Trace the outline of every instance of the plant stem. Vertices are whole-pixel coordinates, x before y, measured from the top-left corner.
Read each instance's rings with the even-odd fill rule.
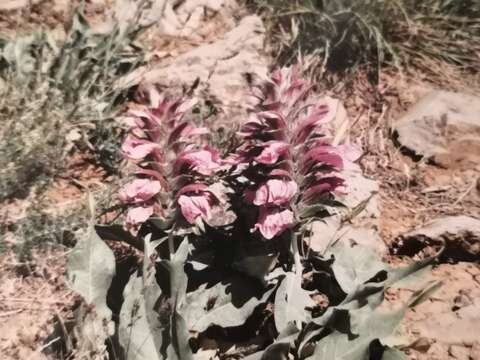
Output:
[[[294,259],[295,267],[295,273],[297,277],[301,280],[303,270],[301,262],[300,255],[298,247],[298,241],[297,236],[295,232],[293,232],[291,240],[292,242],[292,247]]]
[[[176,227],[176,222],[174,222],[172,226],[171,230],[168,236],[168,242],[169,254],[169,258],[171,261],[175,252],[174,239],[174,234]]]

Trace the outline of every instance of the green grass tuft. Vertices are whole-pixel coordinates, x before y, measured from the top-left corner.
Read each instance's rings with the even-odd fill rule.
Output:
[[[299,55],[303,56],[310,55],[310,66],[319,70],[342,71],[349,69],[360,63],[374,64],[378,67],[388,62],[400,68],[411,66],[422,67],[426,60],[436,60],[455,65],[463,70],[476,71],[480,68],[480,2],[472,0],[304,0],[248,0],[247,2],[261,13],[266,21],[274,53],[280,63],[287,64],[295,62]]]

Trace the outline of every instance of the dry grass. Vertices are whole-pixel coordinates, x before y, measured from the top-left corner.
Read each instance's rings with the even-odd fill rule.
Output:
[[[429,0],[424,1],[402,0],[391,1],[375,0],[371,1],[337,0],[316,1],[312,0],[251,0],[247,2],[261,12],[267,24],[273,54],[280,63],[293,63],[300,55],[308,60],[310,68],[322,74],[326,71],[344,71],[362,63],[374,64],[371,75],[378,81],[378,69],[385,63],[394,64],[398,69],[407,70],[417,68],[428,71],[431,60],[449,63],[463,70],[474,72],[480,67],[480,2],[470,1]]]
[[[0,42],[0,77],[2,81],[0,88],[0,120],[1,128],[0,163],[2,182],[0,186],[0,201],[11,198],[25,198],[32,190],[41,192],[54,176],[62,172],[65,157],[74,150],[93,151],[99,162],[109,171],[115,171],[118,164],[118,144],[121,138],[119,129],[114,126],[113,116],[128,95],[128,89],[119,90],[115,86],[118,79],[136,69],[143,60],[143,52],[133,44],[140,28],[134,27],[123,29],[117,24],[107,33],[95,33],[81,13],[77,12],[72,18],[66,38],[58,44],[48,33],[42,32],[27,36]]]
[[[61,344],[68,343],[60,327],[73,319],[72,309],[76,296],[67,288],[63,277],[64,269],[64,252],[59,250],[44,250],[35,252],[35,261],[27,261],[19,262],[17,258],[11,255],[4,255],[0,257],[0,317],[1,321],[0,328],[0,353],[4,359],[47,359],[43,351],[47,348],[46,344],[50,343],[51,348],[57,346],[61,353]]]

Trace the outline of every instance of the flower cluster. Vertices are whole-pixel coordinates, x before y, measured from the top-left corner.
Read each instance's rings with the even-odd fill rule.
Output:
[[[284,68],[273,73],[270,79],[255,88],[255,94],[259,100],[259,106],[243,126],[240,133],[243,141],[231,160],[241,171],[242,176],[248,179],[249,185],[244,194],[244,199],[248,203],[258,207],[258,219],[252,230],[259,230],[264,238],[270,239],[281,234],[295,223],[297,209],[322,202],[329,199],[344,186],[344,180],[339,176],[348,147],[332,145],[332,138],[327,124],[335,118],[336,110],[328,100],[310,100],[311,85],[300,78],[295,68]]]
[[[135,179],[122,188],[120,198],[131,206],[126,217],[126,228],[133,233],[137,232],[141,224],[152,216],[171,218],[173,214],[180,215],[186,223],[200,226],[205,222],[211,226],[228,225],[235,217],[230,208],[228,193],[232,192],[225,179],[239,179],[232,188],[242,184],[242,200],[257,209],[257,220],[252,226],[252,231],[258,230],[265,239],[272,239],[290,228],[301,218],[300,211],[313,205],[317,208],[322,204],[330,203],[334,196],[345,188],[345,183],[339,174],[343,168],[345,159],[354,160],[358,155],[356,149],[345,145],[339,146],[334,145],[329,123],[336,117],[335,103],[327,99],[313,98],[310,84],[299,77],[296,68],[284,68],[273,73],[271,77],[254,88],[254,94],[260,101],[240,130],[241,144],[225,161],[220,157],[219,152],[206,143],[207,128],[195,126],[186,115],[195,102],[191,100],[171,100],[151,90],[149,94],[150,105],[130,110],[128,120],[130,130],[122,147],[123,156],[136,165]]]
[[[186,113],[195,105],[195,101],[173,100],[159,94],[155,89],[150,89],[148,96],[151,103],[129,110],[126,120],[130,130],[122,146],[122,152],[125,158],[136,165],[135,179],[124,186],[120,193],[120,199],[130,206],[126,217],[125,228],[135,235],[143,222],[153,216],[164,218],[171,217],[178,207],[184,219],[191,224],[197,223],[200,219],[209,223],[217,207],[229,207],[218,190],[218,186],[213,186],[214,176],[217,172],[222,170],[223,162],[220,157],[218,151],[204,144],[204,136],[210,132],[205,128],[196,126],[185,117]]]

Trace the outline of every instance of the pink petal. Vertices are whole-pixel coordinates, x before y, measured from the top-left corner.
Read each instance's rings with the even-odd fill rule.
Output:
[[[176,115],[179,116],[183,116],[184,113],[188,111],[192,108],[198,103],[198,99],[194,98],[193,98],[186,100],[182,100],[179,104],[176,110]]]
[[[335,147],[331,146],[317,146],[307,152],[304,156],[301,166],[301,170],[303,173],[307,171],[311,168],[317,165],[325,165],[333,168],[336,170],[341,170],[343,167],[343,162],[342,158],[338,153]]]
[[[138,168],[135,172],[136,175],[145,175],[153,177],[163,183],[165,182],[165,179],[161,172],[152,169],[142,168]]]
[[[160,158],[159,145],[144,139],[139,139],[134,136],[129,134],[122,145],[122,151],[126,158],[137,161],[143,160],[147,156],[151,154],[157,155],[155,156]]]
[[[209,187],[205,184],[197,183],[199,184],[190,184],[183,187],[177,192],[177,197],[187,193],[191,193],[192,192],[196,193],[201,191],[205,191]]]
[[[293,197],[296,193],[298,189],[297,184],[293,181],[287,181],[276,179],[271,179],[264,184],[259,187],[255,193],[255,196],[252,203],[258,206],[265,205],[282,205],[288,203]]]
[[[183,122],[176,127],[171,133],[168,140],[168,144],[171,144],[193,136],[204,135],[209,133],[208,129],[204,127],[200,128],[195,127],[191,125],[187,122]]]
[[[310,134],[313,132],[314,128],[326,123],[332,120],[331,113],[330,109],[325,105],[321,105],[311,110],[309,110],[309,114],[300,119],[293,136],[294,141],[296,144],[300,144],[306,141]]]
[[[147,201],[160,192],[161,188],[160,182],[156,180],[144,179],[136,179],[131,182],[125,185],[121,190],[119,195],[122,201],[130,203],[139,203]]]
[[[182,213],[184,217],[190,224],[194,224],[196,219],[200,216],[207,221],[211,218],[211,212],[210,195],[207,193],[202,193],[204,194],[189,196],[185,195],[181,195],[178,199],[178,203],[180,207]]]
[[[129,230],[132,234],[136,235],[141,224],[150,218],[153,214],[154,210],[153,206],[146,207],[135,207],[128,210],[125,222],[125,226],[127,230]]]
[[[286,123],[284,118],[283,115],[277,112],[271,111],[265,111],[257,114],[257,115],[261,120],[264,123],[271,129],[274,130],[278,130],[283,129],[286,127]]]
[[[149,135],[148,136],[151,141],[156,142],[160,141],[162,138],[161,123],[161,119],[157,118],[151,111],[150,109],[141,110],[137,109],[131,109],[128,113],[133,116],[134,116],[135,126],[133,126],[133,129],[139,128]]]
[[[150,107],[154,108],[158,107],[161,102],[162,102],[164,97],[163,96],[154,85],[150,85],[147,87],[142,87],[141,92],[143,96],[147,99],[148,99]]]
[[[303,196],[303,200],[307,201],[311,200],[314,196],[323,194],[329,192],[334,192],[340,187],[344,186],[345,183],[343,179],[339,177],[331,176],[332,177],[327,177],[317,180],[315,184],[307,189]]]
[[[270,141],[266,143],[265,142],[265,146],[260,154],[254,158],[259,163],[271,165],[277,162],[279,158],[287,153],[289,148],[289,144],[285,142],[277,141]]]
[[[286,170],[277,168],[278,169],[274,169],[269,173],[269,177],[276,177],[288,179],[291,179],[292,177],[290,172]]]
[[[203,149],[197,150],[188,150],[179,155],[174,165],[174,169],[177,174],[181,172],[183,167],[187,166],[199,174],[208,176],[213,174],[217,170],[219,169],[221,165],[218,151],[215,150],[208,147],[204,147]]]
[[[254,230],[258,229],[261,233],[266,239],[271,239],[276,236],[279,235],[293,224],[294,220],[293,216],[293,212],[287,209],[283,210],[261,207],[258,221],[255,225]]]

